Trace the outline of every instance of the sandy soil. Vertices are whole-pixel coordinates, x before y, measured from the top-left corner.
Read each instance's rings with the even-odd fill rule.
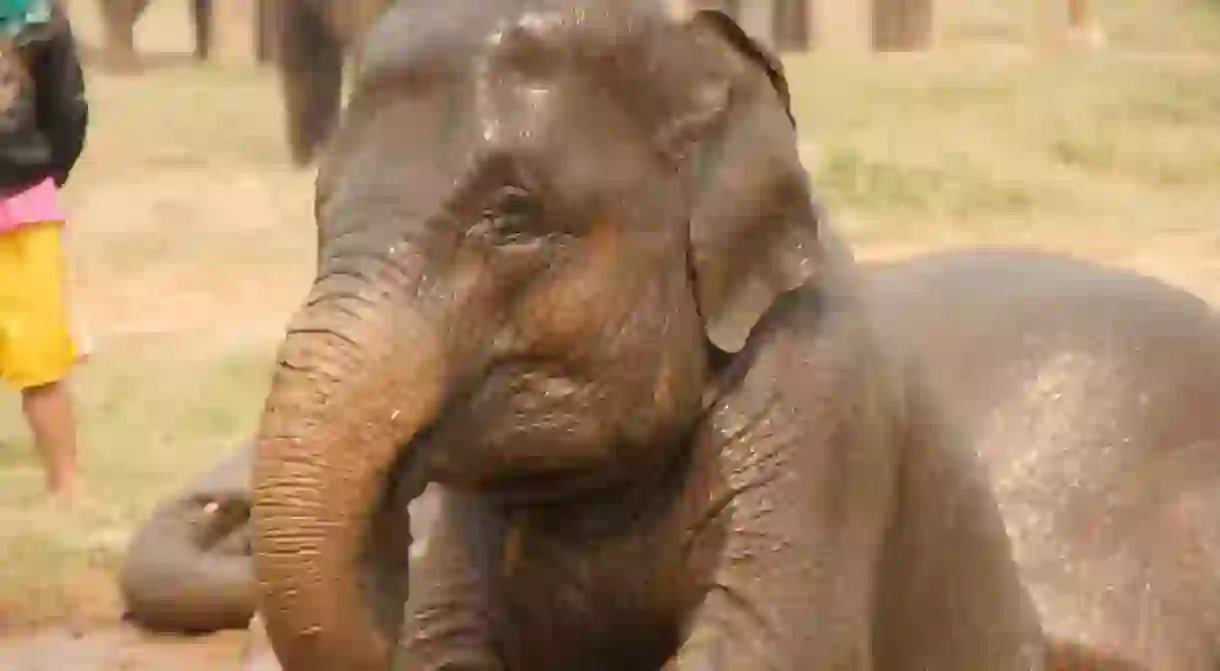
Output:
[[[32,635],[8,639],[0,638],[0,668],[10,671],[128,671],[151,670],[204,671],[240,671],[242,667],[248,636],[243,632],[229,632],[197,638],[151,636],[127,627],[116,627],[103,629],[77,630],[67,628],[48,630]]]

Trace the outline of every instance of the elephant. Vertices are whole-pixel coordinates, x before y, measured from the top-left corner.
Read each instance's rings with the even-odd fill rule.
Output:
[[[1022,581],[1034,599],[1044,631],[1070,657],[1093,656],[1092,663],[1060,666],[1121,671],[1191,671],[1220,668],[1220,415],[1214,410],[1220,395],[1220,316],[1198,296],[1137,274],[1043,252],[1017,249],[945,252],[870,269],[867,294],[882,332],[897,334],[895,349],[922,363],[931,387],[949,403],[954,419],[986,468],[1011,538]]]
[[[362,36],[394,0],[275,0],[267,10],[276,36],[275,50],[284,100],[290,150],[294,165],[304,166],[310,163],[333,131],[341,109],[344,64]]]
[[[1220,587],[1211,568],[1220,564],[1215,520],[1220,501],[1220,418],[1199,400],[1220,397],[1220,325],[1213,309],[1194,295],[1139,274],[1043,251],[981,248],[941,252],[864,267],[864,295],[880,331],[893,338],[892,347],[922,369],[968,439],[960,443],[985,463],[1009,533],[1014,539],[1020,576],[1032,594],[1047,636],[1056,642],[1061,668],[1091,668],[1105,671],[1184,670],[1220,666],[1209,642],[1217,639]],[[174,553],[184,559],[179,580],[190,580],[208,560],[206,547],[191,554]],[[428,533],[432,512],[410,516],[416,539]],[[1168,525],[1184,500],[1199,514]],[[1148,605],[1174,616],[1145,617]],[[239,498],[248,511],[252,495],[248,488]],[[185,535],[189,524],[161,527]],[[170,508],[175,514],[198,515],[183,508]],[[1087,480],[1076,484],[1083,467]]]
[[[202,633],[231,628],[246,628],[253,614],[255,594],[249,542],[252,448],[248,445],[227,456],[220,464],[189,482],[184,490],[159,505],[137,532],[128,546],[119,574],[119,590],[126,607],[126,619],[153,631]]]
[[[138,67],[138,59],[135,48],[134,37],[135,24],[149,5],[150,0],[98,0],[105,31],[105,52],[108,62],[117,69],[133,70]],[[199,60],[207,60],[212,40],[213,26],[213,13],[212,0],[190,0],[191,18],[194,29],[194,55]]]
[[[260,614],[274,653],[287,671],[449,668],[528,669],[763,669],[854,668],[1022,671],[1046,668],[1041,630],[984,473],[918,375],[891,354],[871,328],[850,251],[839,245],[801,165],[783,65],[720,11],[671,18],[658,1],[525,0],[431,3],[402,0],[384,12],[364,37],[354,90],[317,169],[315,201],[318,248],[315,281],[280,342],[254,449],[251,545]],[[411,561],[408,504],[430,483],[442,487],[427,552]]]
[[[134,27],[151,0],[99,0],[106,41],[104,52],[110,65],[119,70],[136,70],[139,66],[134,40]],[[258,62],[265,63],[272,60],[275,52],[276,28],[274,21],[278,16],[279,5],[290,0],[252,0],[254,5],[254,39],[255,55]],[[191,0],[190,10],[194,34],[194,57],[200,61],[207,61],[210,55],[213,39],[214,9],[212,0]]]

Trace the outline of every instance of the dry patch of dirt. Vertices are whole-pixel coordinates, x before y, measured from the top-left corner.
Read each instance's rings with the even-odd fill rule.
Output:
[[[0,637],[0,668],[13,671],[241,671],[249,636],[244,632],[226,632],[201,637],[157,636],[143,633],[129,627],[117,626],[110,628],[84,630],[64,627],[49,629],[25,636]]]

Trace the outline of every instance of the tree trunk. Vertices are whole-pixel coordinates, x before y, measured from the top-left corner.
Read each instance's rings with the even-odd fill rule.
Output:
[[[809,22],[805,16],[809,8],[806,0],[777,0],[776,9],[776,22],[775,31],[776,49],[783,51],[804,51],[810,49],[811,41],[807,31]]]
[[[234,63],[247,61],[251,56],[252,38],[255,29],[253,4],[258,0],[217,0],[212,9],[214,26],[213,37],[214,46],[213,51],[219,61]]]
[[[874,48],[879,51],[912,51],[928,49],[932,46],[934,31],[934,0],[875,0],[872,21]]]
[[[1035,42],[1041,48],[1055,50],[1071,47],[1103,48],[1107,42],[1106,34],[1094,15],[1092,0],[1034,0],[1035,15],[1034,22]]]
[[[872,9],[870,0],[807,0],[810,4],[806,11],[807,28],[806,32],[813,47],[818,50],[854,52],[868,52],[872,47],[871,31]]]

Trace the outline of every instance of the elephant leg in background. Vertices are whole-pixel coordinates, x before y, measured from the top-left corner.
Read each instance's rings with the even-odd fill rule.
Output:
[[[334,129],[340,113],[345,46],[329,25],[324,5],[328,3],[305,0],[276,0],[270,9],[279,37],[277,60],[280,69],[291,156],[294,163],[300,167],[310,162]]]
[[[105,60],[110,67],[122,71],[134,71],[139,69],[140,61],[135,45],[135,25],[149,5],[150,0],[99,0],[105,33]],[[199,60],[205,60],[209,57],[213,30],[213,0],[191,0],[190,13],[194,37],[193,54]]]
[[[106,63],[114,69],[130,71],[138,68],[139,62],[134,45],[134,27],[137,20],[147,7],[150,0],[99,0],[105,35],[105,45],[104,50]]]
[[[246,446],[227,457],[222,463],[191,482],[180,494],[159,505],[133,538],[120,571],[119,585],[130,620],[153,631],[198,632],[246,628],[256,608],[249,542],[251,447]]]
[[[290,151],[294,165],[303,166],[311,162],[325,144],[335,127],[340,115],[345,62],[349,54],[392,3],[392,0],[263,0],[263,18],[259,22],[275,40],[264,58],[274,60],[278,66],[283,93]]]
[[[214,14],[211,0],[191,0],[191,18],[194,28],[194,54],[197,59],[203,61],[208,59],[213,39],[213,24]],[[236,0],[224,0],[232,2]]]
[[[285,0],[255,0],[255,57],[260,64],[274,61],[277,57],[277,42],[276,37],[278,33],[277,20],[280,15],[278,10],[274,5]]]

